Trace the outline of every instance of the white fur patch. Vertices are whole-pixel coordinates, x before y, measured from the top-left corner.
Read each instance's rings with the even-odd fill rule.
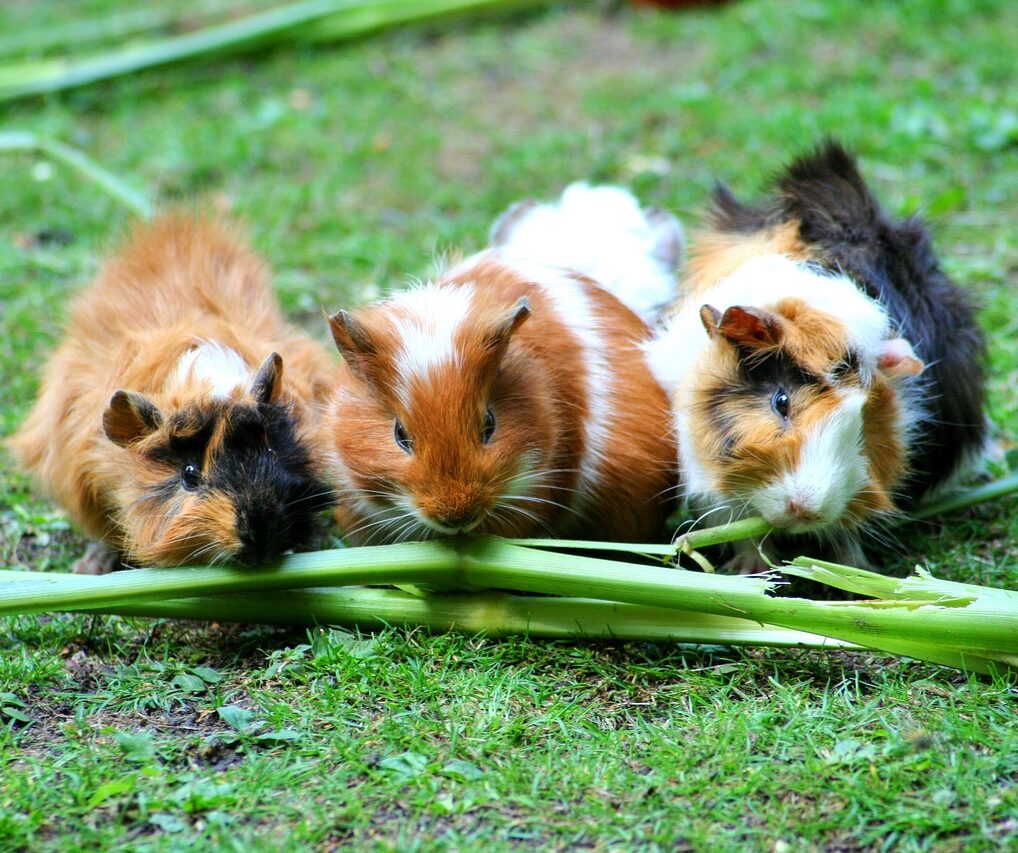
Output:
[[[800,458],[795,468],[753,494],[750,500],[752,507],[772,525],[796,532],[822,527],[840,519],[849,503],[867,483],[867,461],[863,454],[863,418],[862,411],[867,395],[861,391],[849,391],[841,394],[838,408],[816,426],[803,445]],[[816,518],[812,521],[800,521],[787,507],[791,501]]]
[[[565,190],[558,202],[538,205],[514,222],[507,241],[497,248],[507,257],[532,261],[573,270],[594,280],[649,323],[661,305],[674,298],[676,287],[675,269],[664,262],[662,246],[676,244],[680,255],[684,234],[679,222],[671,216],[652,221],[629,191],[617,186],[590,186],[584,183],[574,183]],[[676,266],[681,258],[671,259]]]
[[[178,362],[175,374],[176,381],[182,385],[195,380],[206,382],[213,397],[223,399],[228,398],[240,386],[247,387],[250,380],[250,371],[243,359],[235,350],[213,341],[203,341],[197,346],[187,351]]]
[[[561,270],[543,265],[514,259],[505,263],[533,283],[543,288],[553,302],[560,321],[577,337],[582,348],[583,361],[587,369],[586,382],[588,408],[584,449],[580,464],[578,488],[581,503],[596,493],[600,479],[600,466],[604,457],[612,427],[612,391],[615,379],[606,345],[600,330],[600,322],[581,283]]]
[[[454,343],[457,330],[468,316],[474,289],[472,284],[455,285],[429,284],[411,289],[393,296],[389,301],[393,308],[392,321],[402,343],[395,357],[398,392],[405,403],[409,398],[409,389],[414,380],[426,378],[433,370],[444,364],[457,362],[458,356]]]

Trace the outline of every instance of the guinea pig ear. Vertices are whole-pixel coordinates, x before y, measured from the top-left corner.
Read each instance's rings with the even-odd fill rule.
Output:
[[[366,327],[348,311],[341,310],[327,319],[336,345],[344,359],[356,375],[364,380],[368,379],[367,364],[378,351]]]
[[[266,405],[275,402],[278,398],[282,387],[283,363],[280,355],[273,352],[264,361],[253,379],[251,387],[251,394],[257,403]]]
[[[487,345],[490,351],[500,353],[504,351],[513,333],[531,315],[531,306],[529,298],[525,296],[519,299],[509,311],[502,316],[492,329],[487,339]]]
[[[710,338],[714,338],[718,333],[718,328],[722,319],[722,314],[715,307],[705,303],[701,308],[699,313],[702,323]]]
[[[103,426],[106,436],[118,446],[124,447],[152,433],[161,426],[163,419],[157,407],[144,395],[136,392],[118,390],[112,397],[108,406],[103,415]]]
[[[917,357],[909,341],[899,337],[886,340],[882,342],[878,351],[877,366],[879,371],[889,378],[896,379],[911,376],[918,376],[925,368],[924,362]]]
[[[749,349],[754,349],[772,346],[780,343],[783,335],[780,318],[775,315],[757,308],[742,306],[732,306],[726,309],[717,326],[717,332],[726,339],[737,346]],[[701,320],[703,315],[701,310]]]

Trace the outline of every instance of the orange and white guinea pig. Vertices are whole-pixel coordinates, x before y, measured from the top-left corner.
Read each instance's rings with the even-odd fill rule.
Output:
[[[830,545],[841,560],[863,561],[856,534],[881,517],[912,505],[960,473],[979,455],[986,441],[983,380],[984,341],[968,297],[941,271],[925,230],[917,220],[895,221],[885,217],[847,152],[832,142],[796,162],[778,179],[776,197],[760,207],[743,206],[721,187],[708,229],[694,240],[681,298],[647,350],[657,375],[672,395],[678,431],[683,486],[695,510],[719,509],[736,516],[761,514],[781,534],[808,534]],[[735,558],[742,569],[760,562],[753,549]]]
[[[258,563],[305,542],[315,513],[332,502],[330,489],[319,481],[308,439],[331,384],[332,358],[323,347],[284,322],[270,291],[266,269],[226,225],[174,213],[138,227],[122,247],[104,263],[96,281],[74,304],[65,340],[49,362],[35,407],[10,444],[21,464],[89,535],[100,541],[74,566],[79,573],[105,573],[122,560],[155,566],[230,561]]]
[[[659,536],[673,500],[676,457],[667,396],[650,371],[640,347],[650,334],[645,323],[595,282],[559,254],[546,261],[539,246],[515,247],[512,232],[527,219],[528,211],[519,209],[496,225],[500,245],[464,260],[433,281],[353,312],[341,311],[330,318],[331,330],[344,362],[325,422],[323,438],[338,495],[337,520],[354,542],[397,541],[465,533],[516,536],[549,535],[642,542]],[[557,219],[544,238],[573,239],[583,220]],[[574,241],[582,263],[583,241]]]

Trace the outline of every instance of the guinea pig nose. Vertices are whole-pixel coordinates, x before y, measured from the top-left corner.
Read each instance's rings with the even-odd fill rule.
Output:
[[[788,499],[786,503],[786,515],[802,521],[810,521],[817,520],[818,516],[802,504],[792,499]]]
[[[476,508],[468,508],[460,510],[445,512],[439,521],[446,527],[455,529],[458,531],[465,531],[475,526],[481,518],[482,514],[480,510]]]

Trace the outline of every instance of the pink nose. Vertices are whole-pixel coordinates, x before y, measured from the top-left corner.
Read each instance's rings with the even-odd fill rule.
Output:
[[[813,521],[818,519],[817,514],[809,510],[801,504],[789,498],[786,503],[786,515],[804,521]]]

